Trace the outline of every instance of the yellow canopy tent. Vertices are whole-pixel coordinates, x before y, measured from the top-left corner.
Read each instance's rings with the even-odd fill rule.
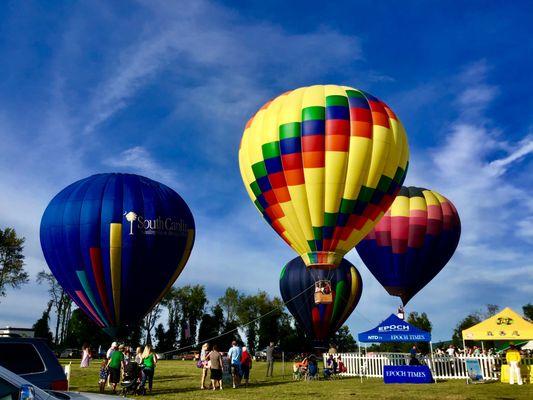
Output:
[[[519,314],[507,307],[497,314],[481,322],[474,326],[462,331],[463,343],[463,348],[465,340],[472,340],[481,341],[483,349],[483,340],[488,340],[493,341],[497,340],[516,341],[524,341],[533,339],[533,323],[526,320]],[[533,366],[529,365],[521,365],[521,373],[525,378],[525,382],[533,382]],[[501,374],[501,382],[509,382],[509,370],[508,365],[502,365]]]
[[[533,340],[533,323],[527,321],[520,315],[508,307],[495,315],[481,322],[474,326],[462,331],[463,340],[505,340],[509,341],[520,340]]]

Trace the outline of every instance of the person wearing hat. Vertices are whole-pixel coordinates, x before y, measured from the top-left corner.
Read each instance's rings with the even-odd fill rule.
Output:
[[[106,355],[106,359],[109,359],[111,356],[113,352],[113,351],[117,350],[118,345],[116,341],[112,342],[111,347],[107,350]]]
[[[111,347],[107,350],[106,355],[106,360],[109,361],[114,351],[116,351],[118,347],[118,345],[116,341],[114,341],[113,343],[112,341]],[[109,377],[110,378],[109,374],[108,373],[107,382],[107,386],[109,387],[111,386]]]
[[[120,380],[121,375],[121,371],[124,367],[124,356],[123,354],[124,346],[120,345],[117,350],[115,350],[112,352],[107,364],[107,367],[109,371],[109,381],[112,385],[113,393],[114,395],[116,392],[116,388]]]
[[[521,356],[519,351],[514,344],[511,344],[509,349],[506,354],[506,360],[509,367],[509,383],[514,385],[515,375],[519,386],[523,384],[521,374],[520,368]]]

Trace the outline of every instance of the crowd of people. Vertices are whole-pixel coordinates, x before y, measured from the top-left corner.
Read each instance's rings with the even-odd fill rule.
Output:
[[[113,394],[117,393],[117,386],[122,381],[125,387],[135,386],[135,393],[143,394],[146,393],[146,384],[148,384],[148,392],[152,392],[154,373],[157,362],[157,356],[150,344],[147,344],[143,347],[137,347],[134,353],[132,347],[126,345],[113,342],[107,351],[100,365],[98,385],[101,393],[105,392],[106,385],[111,388]],[[80,365],[81,369],[89,367],[92,357],[89,345],[84,344],[82,350],[82,359]]]
[[[246,347],[240,347],[235,340],[225,356],[224,357],[216,344],[211,347],[207,342],[202,347],[199,360],[197,366],[202,369],[200,389],[222,390],[223,386],[222,382],[223,372],[226,363],[227,363],[231,374],[233,389],[242,385],[248,386],[250,375],[250,371],[252,368],[252,357]],[[210,375],[211,386],[209,388],[206,384],[208,372]],[[273,361],[272,359],[270,371],[271,377],[273,370]],[[268,346],[273,348],[273,343]]]
[[[302,354],[296,357],[293,363],[293,380],[308,379],[316,379],[319,375],[319,359],[315,354],[311,353],[309,354]],[[329,352],[324,365],[323,374],[323,379],[329,379],[335,376],[339,373],[346,372],[346,368],[340,354],[333,352]]]
[[[473,346],[471,347],[467,346],[463,349],[457,347],[451,344],[446,348],[440,347],[434,350],[435,355],[461,356],[477,356],[486,355],[488,356],[493,355],[496,353],[494,348],[482,349],[477,346]]]
[[[100,392],[104,393],[106,385],[111,388],[112,392],[116,394],[118,384],[122,381],[123,393],[131,384],[136,394],[146,394],[146,385],[150,394],[153,387],[154,374],[158,359],[150,344],[134,349],[124,344],[113,342],[102,360],[99,373],[99,382]],[[241,346],[234,340],[231,347],[226,353],[222,353],[216,344],[212,346],[206,343],[202,346],[197,365],[201,370],[201,376],[200,389],[223,390],[223,376],[227,377],[226,384],[231,379],[232,388],[249,385],[253,358],[246,346]],[[293,364],[293,379],[314,379],[319,377],[319,359],[314,353],[297,355]],[[438,347],[433,354],[452,357],[461,356],[472,356],[493,355],[497,352],[492,348],[487,350],[474,346],[461,349],[451,344],[446,348]],[[332,345],[325,359],[323,374],[324,379],[330,379],[343,372],[347,372],[341,356]],[[512,344],[510,348],[506,353],[506,359],[512,384],[516,380],[518,384],[522,384],[520,373],[521,352]],[[271,341],[264,354],[266,358],[266,377],[272,377],[274,372],[274,358],[275,346]],[[87,368],[92,358],[89,345],[83,344],[80,368]],[[417,346],[411,346],[409,365],[419,365]]]

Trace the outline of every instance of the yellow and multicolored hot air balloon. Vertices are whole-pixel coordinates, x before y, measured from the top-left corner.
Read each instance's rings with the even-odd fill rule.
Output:
[[[347,86],[318,85],[297,89],[283,94],[264,105],[246,125],[239,151],[239,161],[242,178],[251,199],[273,229],[299,254],[308,267],[324,269],[336,268],[345,254],[364,238],[392,203],[405,178],[409,155],[406,133],[400,121],[386,104],[369,94]]]
[[[423,188],[411,187],[402,187],[391,207],[365,239],[360,242],[356,248],[362,260],[376,278],[390,294],[401,298],[404,305],[438,274],[451,258],[459,242],[461,230],[460,218],[453,203],[437,192]]]

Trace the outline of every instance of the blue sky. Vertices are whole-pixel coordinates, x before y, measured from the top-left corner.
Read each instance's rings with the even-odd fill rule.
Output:
[[[249,293],[262,289],[278,296],[278,272],[294,255],[257,214],[241,183],[237,158],[238,145],[245,122],[268,99],[286,90],[315,83],[345,84],[371,92],[391,106],[407,128],[412,155],[406,184],[429,187],[449,197],[457,206],[463,223],[463,236],[456,255],[443,271],[411,301],[407,310],[426,311],[433,322],[435,339],[447,339],[459,318],[490,303],[518,308],[533,299],[533,263],[529,254],[533,244],[533,187],[532,54],[531,1],[417,2],[289,2],[285,1],[177,2],[153,1],[127,2],[3,2],[0,6],[0,198],[0,226],[14,226],[26,239],[27,266],[33,281],[18,291],[10,290],[0,303],[0,325],[29,326],[40,316],[48,295],[34,281],[36,273],[46,267],[37,237],[41,215],[52,196],[71,182],[97,172],[134,172],[159,180],[176,189],[190,205],[197,223],[197,240],[192,257],[176,284],[205,283],[212,303],[229,284]],[[361,303],[347,322],[354,333],[368,329],[391,313],[400,302],[387,295],[362,264],[354,251],[347,256],[361,271],[365,284]]]

